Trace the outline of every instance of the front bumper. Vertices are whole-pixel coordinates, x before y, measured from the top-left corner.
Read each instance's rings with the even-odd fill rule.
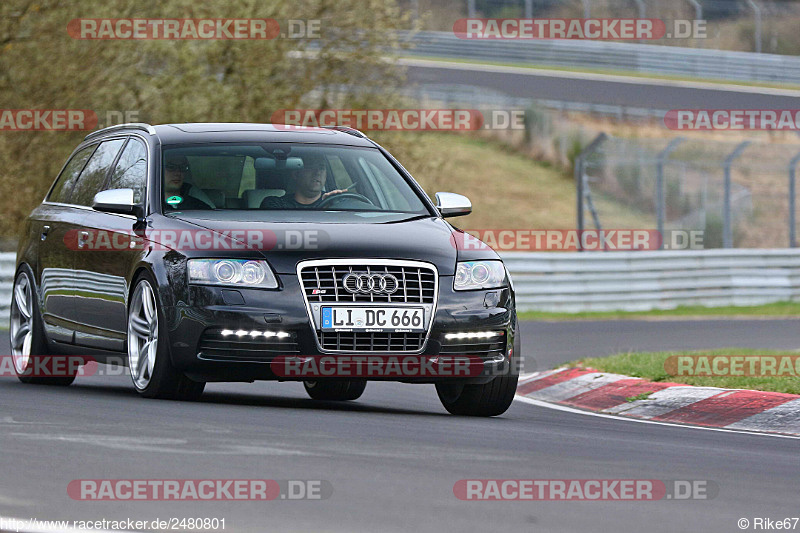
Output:
[[[205,381],[243,381],[293,379],[276,375],[270,364],[274,358],[283,355],[346,357],[357,354],[336,354],[319,348],[316,332],[309,317],[297,275],[279,275],[281,290],[231,289],[209,286],[189,286],[187,295],[175,305],[163,309],[168,327],[173,365],[194,379]],[[440,276],[438,287],[438,300],[429,335],[421,351],[413,352],[419,356],[434,357],[446,354],[467,355],[472,347],[464,346],[464,354],[459,354],[461,340],[444,338],[449,333],[484,331],[503,331],[503,347],[480,359],[483,368],[480,374],[470,373],[470,382],[485,382],[500,374],[511,372],[516,368],[518,354],[513,353],[516,318],[513,294],[509,288],[490,290],[455,292],[452,287],[452,277]],[[222,330],[289,334],[281,339],[271,335],[270,340],[255,340],[253,345],[269,343],[270,350],[232,359],[219,350],[202,350],[209,344],[202,341]],[[426,382],[441,381],[443,378],[417,377],[382,378],[393,381]]]

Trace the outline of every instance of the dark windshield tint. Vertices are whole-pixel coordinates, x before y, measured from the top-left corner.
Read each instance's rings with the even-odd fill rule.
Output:
[[[371,148],[281,143],[229,144],[195,145],[165,148],[162,164],[162,188],[165,212],[203,209],[285,211],[301,210],[411,213],[416,214],[429,214],[423,202],[412,187],[379,150]]]

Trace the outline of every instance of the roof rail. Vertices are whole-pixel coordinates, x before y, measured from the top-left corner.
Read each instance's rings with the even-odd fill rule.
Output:
[[[343,132],[359,138],[368,138],[365,134],[357,129],[347,126],[336,125],[338,126],[322,126],[325,128]]]
[[[152,135],[156,135],[155,129],[152,125],[145,123],[127,123],[110,126],[90,133],[84,139],[85,141],[103,134],[115,131],[129,129],[135,129],[145,131]]]

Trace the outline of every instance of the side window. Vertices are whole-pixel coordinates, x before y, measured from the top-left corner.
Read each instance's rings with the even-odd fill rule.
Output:
[[[90,206],[95,194],[100,191],[108,171],[113,163],[116,156],[124,142],[124,139],[117,139],[103,142],[93,154],[77,181],[70,198],[70,203],[77,205]]]
[[[147,167],[147,149],[145,144],[141,141],[132,137],[123,151],[117,164],[113,171],[107,187],[103,190],[114,189],[124,189],[129,188],[134,190],[134,202],[139,203],[142,201],[146,185]]]
[[[73,188],[77,179],[84,167],[86,163],[96,147],[96,145],[92,145],[84,148],[75,154],[65,167],[56,182],[48,196],[47,201],[59,203],[68,203]]]

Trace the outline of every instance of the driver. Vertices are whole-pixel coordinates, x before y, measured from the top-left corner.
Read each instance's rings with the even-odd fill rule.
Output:
[[[323,190],[326,182],[326,168],[323,161],[312,161],[306,160],[303,168],[297,171],[295,178],[295,193],[291,196],[285,195],[281,197],[268,197],[263,200],[260,207],[264,209],[301,209],[314,208],[329,196],[346,192],[346,190],[340,189],[330,191],[323,194]]]
[[[190,170],[188,159],[182,155],[171,154],[166,156],[164,171],[164,193],[165,211],[204,209],[209,209],[210,207],[199,199],[189,195],[189,191],[191,186],[185,179]]]

